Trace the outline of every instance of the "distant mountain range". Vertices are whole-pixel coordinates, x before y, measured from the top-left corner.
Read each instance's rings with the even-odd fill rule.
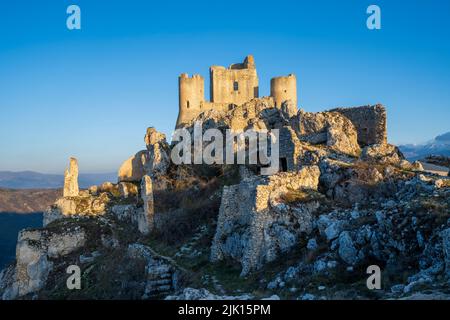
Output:
[[[64,183],[64,176],[55,174],[46,174],[30,171],[13,172],[9,171],[0,171],[0,188],[21,189],[53,189],[62,188]],[[117,181],[117,173],[103,173],[99,174],[79,174],[79,184],[80,188],[87,188],[92,185],[98,185],[106,181],[115,182]]]
[[[450,156],[450,132],[448,132],[434,138],[434,139],[424,144],[417,145],[413,144],[401,145],[399,147],[407,159],[412,161],[422,159],[429,155],[433,155]]]

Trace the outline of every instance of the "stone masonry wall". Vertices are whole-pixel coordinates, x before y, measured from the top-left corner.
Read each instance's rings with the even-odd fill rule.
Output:
[[[384,106],[380,104],[369,106],[365,106],[349,108],[337,108],[329,111],[339,112],[350,120],[357,129],[358,137],[358,141],[361,146],[364,146],[374,144],[383,144],[387,143],[387,119],[386,110]]]

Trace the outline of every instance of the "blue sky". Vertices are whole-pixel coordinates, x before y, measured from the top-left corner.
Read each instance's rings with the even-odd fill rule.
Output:
[[[177,78],[180,73],[201,73],[207,80],[209,65],[226,65],[240,61],[249,53],[254,54],[260,81],[260,95],[269,95],[270,77],[295,73],[298,80],[299,106],[308,111],[318,111],[335,107],[382,103],[387,106],[389,141],[395,143],[423,142],[450,129],[450,2],[445,0],[411,1],[394,0],[294,1],[157,1],[43,0],[27,1],[0,1],[0,170],[33,170],[42,172],[61,173],[72,154],[78,158],[81,172],[105,172],[116,171],[121,162],[144,147],[143,137],[147,126],[153,126],[170,136],[178,113]],[[80,5],[82,15],[82,30],[70,31],[66,28],[66,7],[71,4]],[[366,8],[371,4],[380,5],[382,15],[382,30],[371,31],[366,28]]]

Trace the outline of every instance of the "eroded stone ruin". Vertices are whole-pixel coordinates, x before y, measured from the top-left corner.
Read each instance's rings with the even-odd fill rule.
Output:
[[[408,273],[408,280],[395,279],[386,298],[402,297],[428,285],[434,289],[441,288],[450,276],[450,229],[448,213],[450,195],[449,180],[424,172],[420,164],[407,161],[397,147],[388,143],[386,123],[387,109],[380,104],[345,108],[334,108],[321,112],[308,112],[298,107],[296,76],[272,78],[270,96],[260,98],[259,83],[254,58],[249,54],[242,63],[234,64],[227,68],[216,66],[210,68],[211,101],[204,101],[204,79],[199,75],[179,77],[179,113],[176,126],[192,133],[195,122],[201,122],[204,129],[269,131],[279,129],[279,172],[270,176],[260,175],[261,165],[175,165],[170,157],[173,146],[167,143],[165,135],[150,127],[146,130],[143,147],[122,164],[118,171],[118,183],[108,182],[79,191],[77,161],[71,157],[70,168],[65,172],[64,195],[44,215],[44,229],[22,232],[19,237],[16,262],[0,274],[0,296],[9,299],[52,291],[46,285],[57,282],[56,271],[66,260],[86,266],[115,252],[114,268],[108,270],[118,277],[138,271],[141,282],[123,280],[120,293],[131,287],[128,297],[144,299],[166,297],[171,299],[212,298],[262,298],[238,292],[224,292],[214,277],[204,273],[201,285],[219,288],[219,296],[207,290],[185,287],[191,285],[199,286],[192,272],[180,266],[179,261],[196,266],[197,274],[202,266],[224,262],[238,263],[242,277],[256,274],[259,278],[252,288],[256,291],[273,292],[290,297],[296,288],[298,298],[322,297],[323,292],[310,293],[309,282],[314,283],[316,278],[343,281],[338,275],[346,274],[345,279],[358,278],[354,272],[375,261],[388,270],[402,270]],[[294,253],[297,260],[282,270],[272,279],[263,278],[267,267],[277,261],[281,265]],[[177,247],[176,253],[169,257],[156,253],[151,244],[160,241],[160,247]]]

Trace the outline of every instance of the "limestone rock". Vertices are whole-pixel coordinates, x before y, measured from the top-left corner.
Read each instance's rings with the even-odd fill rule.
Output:
[[[145,173],[144,169],[144,165],[148,160],[148,150],[142,150],[137,153],[133,156],[128,159],[123,163],[119,169],[118,174],[118,181],[121,182],[140,182],[140,181]]]
[[[53,264],[48,260],[47,253],[47,247],[46,240],[41,231],[26,231],[26,230],[19,233],[16,254],[16,266],[15,277],[18,296],[22,296],[31,292],[35,292],[41,289],[45,285],[49,272],[53,269]]]
[[[106,213],[107,206],[111,199],[109,195],[103,192],[98,196],[91,196],[91,195],[80,197],[63,198],[59,198],[44,214],[43,219],[43,223],[44,227],[50,223],[54,221],[65,217],[72,216],[95,216],[102,215]]]
[[[310,232],[312,228],[311,222],[313,213],[318,207],[318,203],[314,201],[307,201],[293,208],[281,201],[282,196],[290,190],[317,189],[320,170],[314,166],[302,168],[298,173],[279,173],[267,178],[255,177],[244,180],[238,185],[224,187],[223,191],[216,232],[211,249],[211,261],[218,261],[229,258],[239,261],[242,266],[242,276],[259,269],[266,263],[274,260],[282,254],[288,252],[297,242],[301,233]]]
[[[344,120],[345,125],[344,124],[331,126],[327,128],[327,146],[329,146],[331,150],[345,154],[353,156],[359,156],[361,151],[361,150],[357,142],[357,136],[356,131],[352,127],[351,123]],[[348,125],[348,127],[344,126]]]
[[[154,207],[153,190],[152,179],[149,175],[145,175],[142,180],[141,185],[141,196],[144,203],[144,210],[139,215],[137,220],[138,222],[138,228],[141,233],[146,234],[152,230],[154,226]]]
[[[113,195],[117,195],[119,191],[118,190],[118,185],[110,182],[104,182],[98,187],[97,192],[104,193],[109,193]]]
[[[66,197],[77,197],[79,193],[78,180],[78,164],[77,159],[72,157],[71,159],[70,157],[70,162],[69,169],[66,169],[64,175],[64,185],[63,196]]]
[[[124,198],[127,198],[132,196],[136,196],[138,193],[138,188],[134,183],[126,182],[120,182],[119,185],[119,191],[120,195]]]
[[[86,243],[87,238],[84,230],[80,229],[76,229],[61,233],[55,233],[50,235],[47,240],[47,254],[49,258],[58,258],[69,254],[84,246]]]
[[[91,185],[88,189],[88,191],[91,195],[96,196],[98,194],[99,188],[98,186],[94,185],[92,187]]]
[[[67,230],[61,230],[57,232],[50,232],[45,229],[37,230],[23,230],[19,233],[16,251],[16,265],[14,270],[9,270],[7,287],[3,289],[3,299],[14,299],[41,290],[45,285],[49,274],[53,269],[54,264],[53,259],[63,257],[77,250],[85,245],[86,241],[86,235],[82,228]]]
[[[353,156],[359,156],[361,151],[358,142],[358,137],[356,129],[352,122],[338,112],[323,112],[313,113],[300,110],[298,117],[299,117],[299,121],[300,139],[313,144],[324,143],[332,150],[341,153]]]
[[[282,103],[281,108],[282,113],[286,119],[289,119],[297,115],[298,111],[296,104],[291,100],[287,100]]]
[[[166,136],[162,133],[158,132],[155,128],[151,127],[150,127],[148,128],[147,129],[146,134],[144,138],[144,141],[148,150],[150,151],[152,145],[159,144],[159,143],[164,144],[166,144]]]
[[[354,245],[351,237],[349,231],[345,231],[340,234],[339,239],[339,256],[348,264],[353,265],[357,262],[358,258],[357,255],[357,251]]]
[[[361,159],[364,161],[379,163],[384,164],[389,164],[400,165],[401,161],[405,159],[403,155],[397,147],[393,145],[389,144],[373,144],[375,145],[370,145],[366,147],[362,150]]]
[[[148,152],[148,156],[144,164],[144,172],[152,177],[156,177],[160,176],[165,175],[170,165],[170,150],[169,146],[166,141],[166,138],[164,134],[159,132],[152,127],[147,129],[146,134],[144,138]]]

